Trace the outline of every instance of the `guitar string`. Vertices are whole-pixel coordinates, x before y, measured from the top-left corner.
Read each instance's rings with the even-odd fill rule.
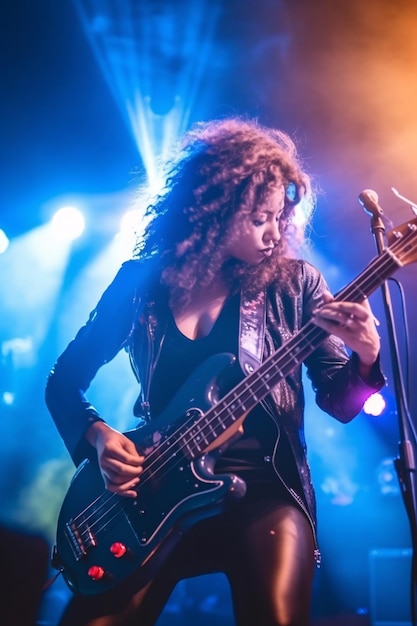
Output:
[[[184,461],[182,457],[178,459],[174,456],[188,446],[187,442],[181,446],[180,440],[176,438],[185,428],[185,434],[192,436],[192,429],[196,427],[195,421],[190,419],[185,421],[181,426],[166,439],[151,453],[147,457],[148,464],[144,465],[144,470],[139,485],[139,489],[152,479],[152,476],[144,476],[146,472],[148,475],[153,466],[157,464],[156,472],[152,475],[158,474],[164,469],[168,471]],[[87,525],[85,530],[78,534],[87,534],[87,539],[91,530],[99,532],[105,527],[105,525],[98,529],[96,527],[111,510],[124,500],[123,496],[106,491],[93,502],[89,504],[86,508],[73,519],[71,523],[77,523],[81,517],[81,525]],[[206,426],[215,420],[219,421],[220,414],[216,416],[208,422],[196,433],[203,431]],[[174,454],[172,451],[173,444],[169,442],[173,439],[177,449]],[[104,507],[114,499],[114,501],[111,507],[103,510]],[[105,520],[107,525],[115,518],[113,517]],[[309,330],[317,331],[321,330],[315,326]],[[93,515],[95,518],[92,524],[89,523]],[[227,411],[227,406],[219,411],[221,412]],[[211,409],[204,415],[207,416],[211,413]],[[90,516],[85,514],[91,509]],[[180,438],[184,441],[184,433]],[[171,461],[171,466],[166,467]],[[240,399],[236,397],[236,402]],[[164,475],[159,478],[163,479]]]
[[[155,455],[151,454],[150,456],[154,456],[158,457],[153,461],[153,465],[155,462],[159,462],[159,468],[156,468],[160,471],[163,469],[166,464],[173,460],[175,461],[175,457],[171,454],[170,448],[169,441],[169,437],[167,440],[167,445],[169,453],[170,453],[169,456],[164,463],[161,464],[160,462],[163,457],[164,451],[159,446],[158,449],[154,451],[159,453]],[[225,404],[224,408],[219,410],[218,414],[213,418],[219,421],[219,418],[222,412],[226,411],[227,414],[228,408],[227,402],[225,403],[225,399],[223,399],[222,404]],[[104,494],[103,500],[107,500],[108,501],[112,499],[112,497],[119,495],[117,494],[111,494],[110,497],[106,497],[107,495],[108,494]],[[94,525],[96,525],[102,520],[103,516],[99,518],[94,522]],[[234,403],[238,402],[238,396],[236,396],[236,389],[235,391],[235,396],[233,400]],[[205,423],[205,424],[200,430],[200,432],[203,432],[207,425],[207,419]],[[177,430],[178,434],[187,424],[185,421],[185,425],[183,424],[180,429]],[[189,433],[191,437],[190,441],[192,441],[193,437],[192,433],[190,428]],[[259,370],[257,370],[257,380],[261,380],[259,378]],[[142,480],[142,487],[146,482],[147,480],[145,476],[145,481]],[[367,271],[371,268],[368,268],[368,270],[364,270],[364,274],[362,275],[366,276]],[[244,391],[248,392],[248,388],[247,388],[243,390],[242,395],[244,395]],[[118,503],[118,498],[114,498],[117,500],[112,508]],[[194,421],[191,427],[195,429],[195,424]],[[108,510],[104,512],[104,515],[108,513],[109,513],[109,509],[106,509]],[[97,509],[92,512],[96,514],[99,509]],[[186,445],[182,448],[189,446],[189,444],[184,444]],[[211,412],[209,411],[206,415],[206,417]],[[170,436],[172,437],[176,434],[174,433]],[[218,409],[219,409],[218,405],[217,407],[212,407]],[[103,507],[105,503],[103,501],[102,505]],[[110,519],[106,522],[108,523],[111,521]],[[388,262],[391,259],[387,258]],[[286,351],[288,352],[288,346]],[[178,462],[182,462],[182,458],[181,460]],[[210,420],[208,423],[210,424]],[[183,439],[184,441],[184,437],[183,435]],[[96,501],[100,499],[98,497],[98,499]],[[151,465],[149,466],[152,466],[152,462]],[[112,518],[111,519],[114,519],[114,517]],[[318,327],[313,327],[316,328]],[[88,520],[83,520],[86,521]]]
[[[108,514],[110,510],[106,510],[100,519],[96,520],[95,525],[101,521],[105,514],[107,516],[106,519],[106,523],[104,527],[103,525],[103,528],[114,520],[116,516],[120,511],[116,511],[115,515],[114,515],[110,518]],[[175,458],[173,458],[172,453],[169,458],[161,465],[160,464],[159,470],[163,470],[161,469],[168,463],[173,460],[174,460],[174,467],[175,465]],[[115,502],[111,508],[110,511],[116,506],[118,502]],[[158,460],[162,459],[162,454],[158,454]],[[349,291],[349,289],[348,288],[341,292],[342,294],[347,291]],[[218,420],[219,419],[219,415],[218,415],[214,417]],[[158,449],[157,453],[161,453],[160,449]],[[363,274],[364,277],[366,274],[366,270]],[[195,428],[195,424],[193,423],[192,427]],[[372,269],[372,263],[370,267],[369,269]],[[227,409],[227,405],[223,410]],[[205,426],[200,430],[204,430]],[[339,294],[339,299],[341,296],[341,294]],[[189,448],[189,444],[185,444],[188,446]],[[96,532],[100,532],[100,528],[99,530]],[[389,261],[389,257],[387,260]],[[248,389],[246,389],[247,393]],[[184,427],[184,425],[181,426]],[[172,434],[171,437],[173,436]],[[112,494],[115,495],[117,494]]]
[[[122,496],[118,496],[118,494],[110,494],[106,492],[99,507],[95,509],[93,506],[92,515],[96,516],[93,524],[89,525],[81,534],[87,534],[87,539],[91,540],[90,534],[93,529],[97,533],[110,524],[121,511],[119,508],[110,518],[110,514],[117,505],[120,504]],[[158,448],[158,458],[157,459],[159,463],[158,471],[169,468],[165,467],[170,463],[170,468],[175,467],[175,463],[176,460],[170,449],[169,452],[169,456],[162,464],[163,454],[167,452]],[[214,417],[218,422],[221,417],[221,413],[228,410],[228,406],[226,402],[226,406],[222,409],[220,409],[219,414]],[[110,508],[104,508],[107,503],[111,502],[112,498],[115,500]],[[83,524],[88,524],[90,518],[83,518]],[[97,529],[96,526],[104,521],[103,526]],[[234,400],[234,402],[240,402],[238,395]],[[145,479],[145,481],[141,481],[143,486],[149,479]],[[166,446],[170,448],[169,437]],[[321,330],[314,326],[311,330]],[[248,389],[244,389],[243,394],[248,392]],[[202,432],[206,425],[199,430]],[[190,444],[184,444],[183,448]],[[97,513],[99,513],[100,517],[97,517]],[[218,405],[214,408],[218,409]],[[180,458],[180,462],[184,461]],[[192,425],[195,429],[195,424]],[[181,450],[181,445],[179,447]]]
[[[183,459],[176,459],[177,452],[187,448],[191,451],[190,444],[195,438],[195,433],[192,432],[193,429],[198,428],[198,421],[187,420],[161,444],[153,451],[148,455],[148,462],[151,458],[151,463],[144,467],[144,472],[147,471],[149,473],[150,468],[157,463],[159,464],[157,468],[158,473],[171,461],[175,461],[173,467],[183,462]],[[227,417],[232,418],[229,413],[229,409],[232,405],[240,402],[239,396],[233,397],[232,404],[228,404],[227,399],[229,396],[234,395],[241,386],[242,390],[241,396],[243,396],[252,390],[254,385],[250,387],[250,380],[251,376],[255,376],[255,381],[259,382],[261,386],[266,387],[262,392],[264,398],[270,389],[261,379],[259,375],[262,368],[267,370],[264,375],[268,372],[268,366],[275,371],[275,375],[279,372],[279,380],[289,373],[290,369],[284,374],[277,368],[277,362],[273,357],[277,355],[271,355],[260,367],[255,373],[245,379],[238,385],[237,389],[231,391],[221,400],[219,404],[212,407],[201,417],[206,417],[215,412],[214,418],[205,422],[200,429],[200,434],[217,419],[218,423],[222,413],[226,412]],[[297,353],[294,366],[290,366],[290,368],[295,367],[300,361],[299,354],[302,349],[314,347],[311,343],[312,339],[308,337],[308,333],[313,334],[313,339],[317,340],[314,336],[319,330],[319,335],[321,330],[311,322],[308,322],[300,332],[288,342],[288,344],[295,343],[305,340],[306,345],[301,345],[301,349]],[[187,429],[188,422],[191,422],[187,432],[180,437],[183,441],[185,438],[185,434],[189,434],[190,438],[189,442],[183,445],[177,445],[178,449],[174,455],[171,453],[172,444],[169,444],[169,440],[176,437],[184,428]],[[396,262],[394,259],[395,255],[394,250],[395,247],[403,247],[408,236],[407,235],[400,239],[395,241],[389,249],[393,252],[394,256],[388,253],[386,254],[385,265],[389,265]],[[113,509],[119,503],[119,499],[124,497],[117,494],[112,494],[106,491],[103,495],[102,500],[110,501],[114,498],[117,500],[111,508],[104,512],[104,514],[94,522],[94,526],[101,521],[105,514]],[[349,292],[353,292],[358,291],[358,298],[365,294],[361,291],[360,292],[355,284],[349,284],[336,296],[336,300],[345,299]],[[380,268],[384,268],[384,260],[381,264],[381,257],[375,257],[358,278],[364,278],[364,287],[366,286],[366,275],[374,270],[373,266],[379,261]],[[291,346],[287,345],[280,358],[283,360],[287,359]],[[152,476],[146,477],[141,479],[139,487],[145,485],[148,481],[152,479]],[[370,294],[382,281],[377,277],[373,287]],[[90,504],[83,512],[87,511],[92,505]],[[95,509],[92,514],[96,514],[99,509]],[[306,335],[305,337],[299,337],[303,334],[303,330]],[[163,458],[168,452],[168,456],[164,461]],[[76,519],[84,514],[81,512]],[[409,235],[415,233],[410,230]],[[179,444],[179,439],[174,442]],[[197,452],[202,452],[197,447]],[[161,447],[165,447],[165,450],[161,450]],[[155,470],[153,476],[157,475]],[[273,387],[278,381],[272,384]],[[103,501],[102,507],[106,504]],[[256,394],[251,394],[256,398]],[[224,405],[222,409],[219,405]],[[109,521],[113,521],[114,516]],[[273,365],[270,361],[274,361]],[[164,475],[161,476],[161,480],[164,476]],[[100,529],[95,532],[100,532]],[[98,497],[96,501],[100,500]],[[370,284],[372,285],[372,280]]]
[[[167,463],[171,460],[175,460],[175,456],[174,458],[170,452],[169,458],[162,464],[160,462],[165,452],[166,451],[162,450],[160,445],[154,452],[149,455],[148,459],[154,456],[156,456],[156,458],[153,462],[154,465],[156,461],[157,462],[159,463],[159,470],[162,470]],[[217,416],[216,414],[214,419],[219,420],[220,413],[228,410],[227,403],[226,405],[223,409],[222,408]],[[345,291],[349,291],[349,287],[354,287],[356,290],[356,286],[351,285],[347,285],[349,286],[338,295],[339,299],[343,293],[344,294]],[[191,437],[190,441],[192,441],[193,436],[191,430],[191,429],[196,427],[195,426],[194,420],[188,433],[192,436]],[[369,267],[364,270],[363,275],[364,276],[365,276],[367,272],[372,270],[372,262]],[[180,432],[183,428],[187,426],[187,422],[185,422],[177,431],[177,433],[181,433]],[[169,444],[169,439],[173,437],[175,437],[175,433],[172,433],[170,437],[163,443]],[[200,432],[202,432],[210,422],[206,421],[204,425],[201,429]],[[219,409],[218,405],[215,406],[206,413],[206,417],[212,410],[213,409]],[[389,256],[391,255],[387,255],[387,259],[386,259],[388,262],[394,260]],[[110,494],[110,498],[104,498],[107,499],[112,499],[112,497],[119,495],[117,494]],[[144,482],[142,479],[142,485],[146,483],[148,479],[145,478]],[[238,401],[238,397],[235,397],[233,402]],[[242,390],[247,393],[248,392],[248,388]],[[227,396],[223,399],[222,403],[224,403],[227,397]],[[183,448],[188,446],[190,444],[186,444]],[[314,326],[313,330],[318,328]],[[257,374],[259,374],[259,370],[257,370]],[[172,446],[168,445],[167,447],[169,448]],[[181,458],[178,462],[182,462]],[[151,462],[150,467],[153,466]],[[373,260],[378,260],[378,258]],[[245,382],[249,382],[247,381],[242,381]],[[404,243],[403,241],[402,239],[402,243]],[[286,357],[286,355],[283,356]],[[101,520],[96,520],[99,521]]]

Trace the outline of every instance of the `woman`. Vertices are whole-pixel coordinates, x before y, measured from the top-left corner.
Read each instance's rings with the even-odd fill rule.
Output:
[[[96,457],[106,490],[141,502],[141,474],[154,446],[136,446],[131,439],[113,429],[84,396],[98,369],[124,348],[128,353],[141,390],[133,412],[145,423],[158,424],[185,385],[194,390],[220,353],[235,355],[240,367],[230,366],[230,378],[241,371],[241,377],[214,385],[220,398],[244,376],[260,385],[255,393],[249,392],[249,410],[230,401],[230,412],[237,423],[220,439],[202,441],[201,454],[221,443],[214,465],[214,475],[235,475],[230,488],[241,496],[231,501],[226,496],[176,534],[176,540],[145,583],[140,584],[134,577],[99,595],[74,595],[62,620],[62,626],[154,625],[178,579],[210,572],[226,572],[231,588],[237,626],[308,625],[314,563],[319,559],[314,492],[307,460],[303,429],[304,406],[301,369],[303,359],[320,407],[340,421],[348,422],[361,411],[364,401],[385,383],[378,364],[380,345],[369,303],[334,301],[321,274],[311,264],[295,258],[292,249],[297,239],[293,219],[297,203],[314,201],[309,178],[301,166],[293,143],[287,135],[254,122],[233,118],[198,124],[186,136],[178,158],[170,169],[164,193],[148,208],[151,219],[133,257],[123,265],[86,323],[58,360],[49,377],[46,392],[47,405],[76,466],[86,457]],[[286,358],[268,385],[270,370],[256,369],[282,346]],[[313,345],[296,343],[305,326],[325,331]],[[158,430],[151,443],[158,444]]]

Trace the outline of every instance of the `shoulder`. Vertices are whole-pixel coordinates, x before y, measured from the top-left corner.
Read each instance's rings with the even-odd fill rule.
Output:
[[[322,273],[318,268],[308,261],[304,259],[292,259],[288,259],[289,270],[302,280],[307,280],[316,279],[322,277]]]
[[[98,307],[105,305],[112,307],[123,305],[129,302],[134,302],[147,290],[150,283],[155,280],[154,265],[150,261],[139,259],[130,259],[122,263],[114,277],[104,292],[98,304]]]
[[[151,260],[137,259],[132,258],[122,263],[113,280],[112,283],[122,288],[134,288],[139,287],[150,281],[155,280],[155,264]]]
[[[282,263],[281,270],[278,274],[276,279],[273,284],[274,288],[280,291],[288,291],[294,295],[319,288],[326,288],[326,284],[323,276],[319,269],[309,262],[303,259],[286,258]]]

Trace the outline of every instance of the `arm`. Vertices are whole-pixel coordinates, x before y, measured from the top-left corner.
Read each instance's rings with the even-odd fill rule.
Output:
[[[362,410],[364,402],[374,393],[384,386],[385,379],[381,371],[379,362],[380,342],[371,308],[366,298],[363,303],[341,302],[334,301],[322,277],[318,275],[313,289],[309,289],[305,300],[307,318],[311,317],[315,323],[330,334],[306,363],[316,394],[317,404],[325,411],[344,422],[350,421]],[[347,346],[351,352],[349,357]]]
[[[111,284],[106,290],[87,321],[57,360],[47,380],[45,397],[48,408],[71,456],[76,465],[96,451],[101,470],[106,487],[113,491],[125,490],[125,495],[132,495],[131,489],[137,477],[142,459],[138,454],[132,442],[106,424],[95,408],[88,401],[86,393],[97,372],[104,364],[112,359],[126,343],[132,328],[136,307],[135,292],[138,281],[138,265],[133,261],[124,264]]]

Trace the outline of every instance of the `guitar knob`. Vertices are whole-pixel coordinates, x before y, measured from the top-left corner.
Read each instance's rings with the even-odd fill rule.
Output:
[[[127,554],[128,550],[128,548],[123,543],[119,542],[114,542],[110,547],[110,551],[115,558],[121,558]]]
[[[100,566],[94,565],[89,568],[87,573],[90,578],[95,581],[99,581],[103,579],[104,578],[106,574],[104,569]]]

